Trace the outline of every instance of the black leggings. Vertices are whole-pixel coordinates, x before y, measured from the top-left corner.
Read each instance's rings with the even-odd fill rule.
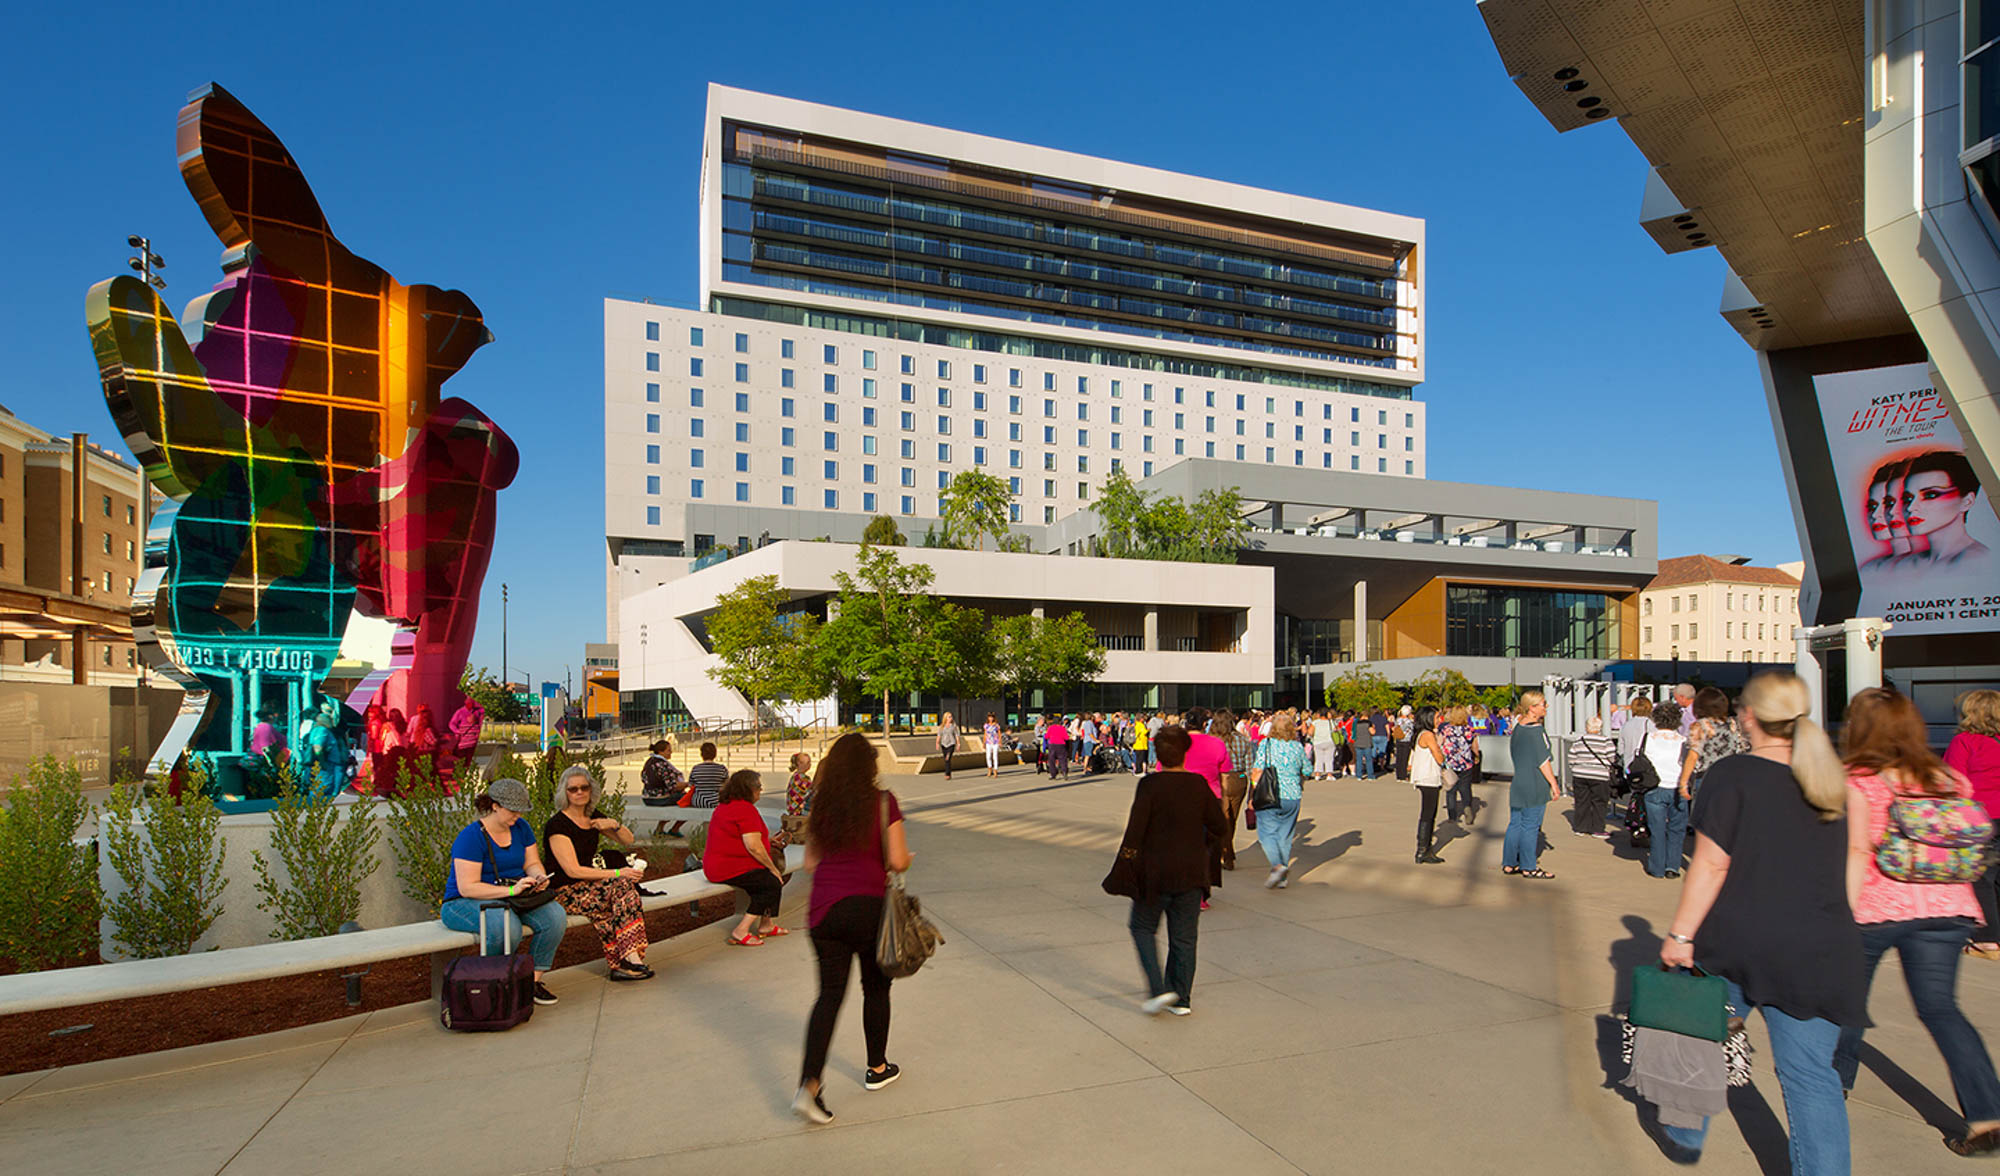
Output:
[[[722,881],[725,884],[744,891],[749,897],[748,912],[761,917],[774,917],[778,914],[782,893],[782,882],[769,870],[762,867]]]
[[[821,1079],[837,1017],[844,999],[851,957],[859,956],[863,1002],[863,1025],[869,1069],[886,1065],[886,1046],[890,1023],[890,978],[882,972],[876,961],[876,945],[884,903],[883,896],[852,896],[836,902],[810,934],[818,960],[819,993],[808,1023],[801,1084]]]
[[[1440,787],[1419,787],[1414,790],[1419,794],[1420,806],[1417,827],[1417,852],[1419,856],[1429,855],[1433,848]]]

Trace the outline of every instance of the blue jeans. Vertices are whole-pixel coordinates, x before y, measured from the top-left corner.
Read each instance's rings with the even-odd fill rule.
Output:
[[[1282,799],[1276,809],[1260,809],[1255,812],[1257,837],[1272,868],[1289,863],[1301,799],[1294,798],[1288,800]]]
[[[1655,877],[1661,877],[1669,870],[1680,870],[1683,863],[1683,850],[1689,806],[1679,795],[1676,788],[1655,787],[1648,790],[1644,799],[1650,836],[1647,864],[1648,873]]]
[[[1761,1007],[1771,1043],[1773,1064],[1781,1089],[1789,1132],[1791,1168],[1794,1176],[1846,1176],[1850,1171],[1850,1140],[1845,1098],[1833,1060],[1842,1029],[1825,1019],[1800,1020],[1769,1006]],[[1677,1145],[1698,1153],[1704,1144],[1708,1125],[1706,1119],[1700,1128],[1660,1127],[1663,1134]],[[1733,1007],[1747,1013],[1748,1006],[1740,986],[1730,980],[1728,1000]]]
[[[505,909],[487,911],[484,954],[501,954],[510,940],[517,948],[522,938],[524,925],[533,932],[530,946],[536,972],[546,972],[551,968],[566,927],[567,915],[559,901],[550,901],[524,915]],[[441,921],[450,929],[479,934],[481,902],[489,901],[461,897],[445,901],[441,911]]]
[[[1503,842],[1503,865],[1525,871],[1537,868],[1540,836],[1546,803],[1512,809]]]
[[[1975,922],[1960,916],[1861,925],[1865,962],[1870,983],[1881,958],[1891,947],[1897,950],[1914,1007],[1945,1060],[1964,1118],[1969,1122],[2000,1121],[2000,1080],[1979,1034],[1960,1010],[1955,994],[1956,979],[1964,945]],[[1858,1051],[1864,1032],[1860,1027],[1843,1027],[1834,1063],[1843,1087],[1852,1090],[1858,1068]]]
[[[1149,997],[1169,992],[1179,994],[1178,1006],[1189,1007],[1196,959],[1201,890],[1187,890],[1133,901],[1128,923],[1148,986]],[[1163,912],[1166,918],[1169,949],[1164,974],[1161,967],[1156,936]]]
[[[1366,779],[1375,777],[1375,764],[1377,757],[1387,750],[1389,741],[1386,736],[1377,735],[1370,738],[1367,751],[1361,755],[1361,761],[1357,766],[1357,775],[1361,778]]]

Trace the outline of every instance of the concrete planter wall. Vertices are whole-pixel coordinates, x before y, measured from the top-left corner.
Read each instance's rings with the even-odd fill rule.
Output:
[[[222,815],[220,835],[227,842],[223,868],[227,883],[221,902],[224,911],[197,945],[196,951],[239,947],[271,942],[276,922],[272,913],[258,909],[253,851],[260,851],[276,870],[282,871],[272,847],[272,814],[262,812]],[[387,807],[377,807],[370,820],[382,833],[374,853],[381,860],[373,873],[361,882],[360,924],[371,929],[434,919],[438,912],[420,907],[402,894],[396,855],[387,830]],[[125,888],[105,855],[99,855],[99,878],[107,903]],[[113,946],[111,921],[107,917],[100,919],[100,949],[105,961],[129,958]],[[355,803],[352,797],[343,797],[334,802],[343,808]],[[446,844],[435,848],[440,857],[449,850]],[[101,821],[109,822],[110,814],[102,814]]]

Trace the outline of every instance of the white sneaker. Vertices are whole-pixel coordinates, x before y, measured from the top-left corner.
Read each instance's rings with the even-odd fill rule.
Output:
[[[1278,885],[1284,874],[1284,866],[1274,866],[1270,871],[1264,884],[1267,889],[1274,888]]]
[[[834,1116],[825,1106],[819,1093],[812,1092],[802,1085],[798,1090],[792,1105],[794,1112],[811,1122],[822,1125],[833,1121]]]
[[[1179,994],[1172,992],[1164,992],[1147,1000],[1142,1003],[1142,1011],[1149,1015],[1157,1015],[1163,1011],[1167,1011],[1179,1002]]]
[[[1168,1009],[1171,1014],[1177,1016],[1186,1016],[1191,1015],[1192,1011],[1191,1007],[1183,1005],[1175,1005]]]

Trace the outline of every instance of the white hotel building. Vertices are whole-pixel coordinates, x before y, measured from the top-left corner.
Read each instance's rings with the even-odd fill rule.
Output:
[[[715,558],[786,540],[858,540],[873,515],[891,515],[914,546],[938,519],[939,493],[958,472],[980,469],[1008,481],[1015,527],[1041,555],[931,553],[942,586],[994,613],[1084,610],[1109,650],[1103,698],[1156,706],[1260,698],[1294,666],[1304,687],[1325,677],[1309,667],[1398,650],[1445,652],[1445,588],[1431,564],[1476,544],[1482,609],[1495,616],[1578,614],[1532,631],[1588,633],[1569,646],[1617,655],[1620,603],[1652,574],[1652,505],[1426,483],[1425,408],[1412,394],[1424,377],[1424,223],[1408,217],[711,85],[700,175],[700,310],[610,298],[605,303],[605,466],[608,633],[618,642],[627,720],[685,706],[701,717],[745,710],[706,681],[702,615],[752,565],[779,570],[802,608],[823,608],[832,559],[792,553],[709,569]],[[1200,466],[1200,481],[1242,487],[1258,538],[1244,565],[1289,544],[1314,549],[1345,586],[1373,576],[1379,618],[1414,598],[1435,599],[1428,642],[1401,642],[1360,611],[1363,591],[1287,604],[1282,568],[1115,565],[1072,557],[1092,547],[1091,497],[1115,468],[1143,481]]]

